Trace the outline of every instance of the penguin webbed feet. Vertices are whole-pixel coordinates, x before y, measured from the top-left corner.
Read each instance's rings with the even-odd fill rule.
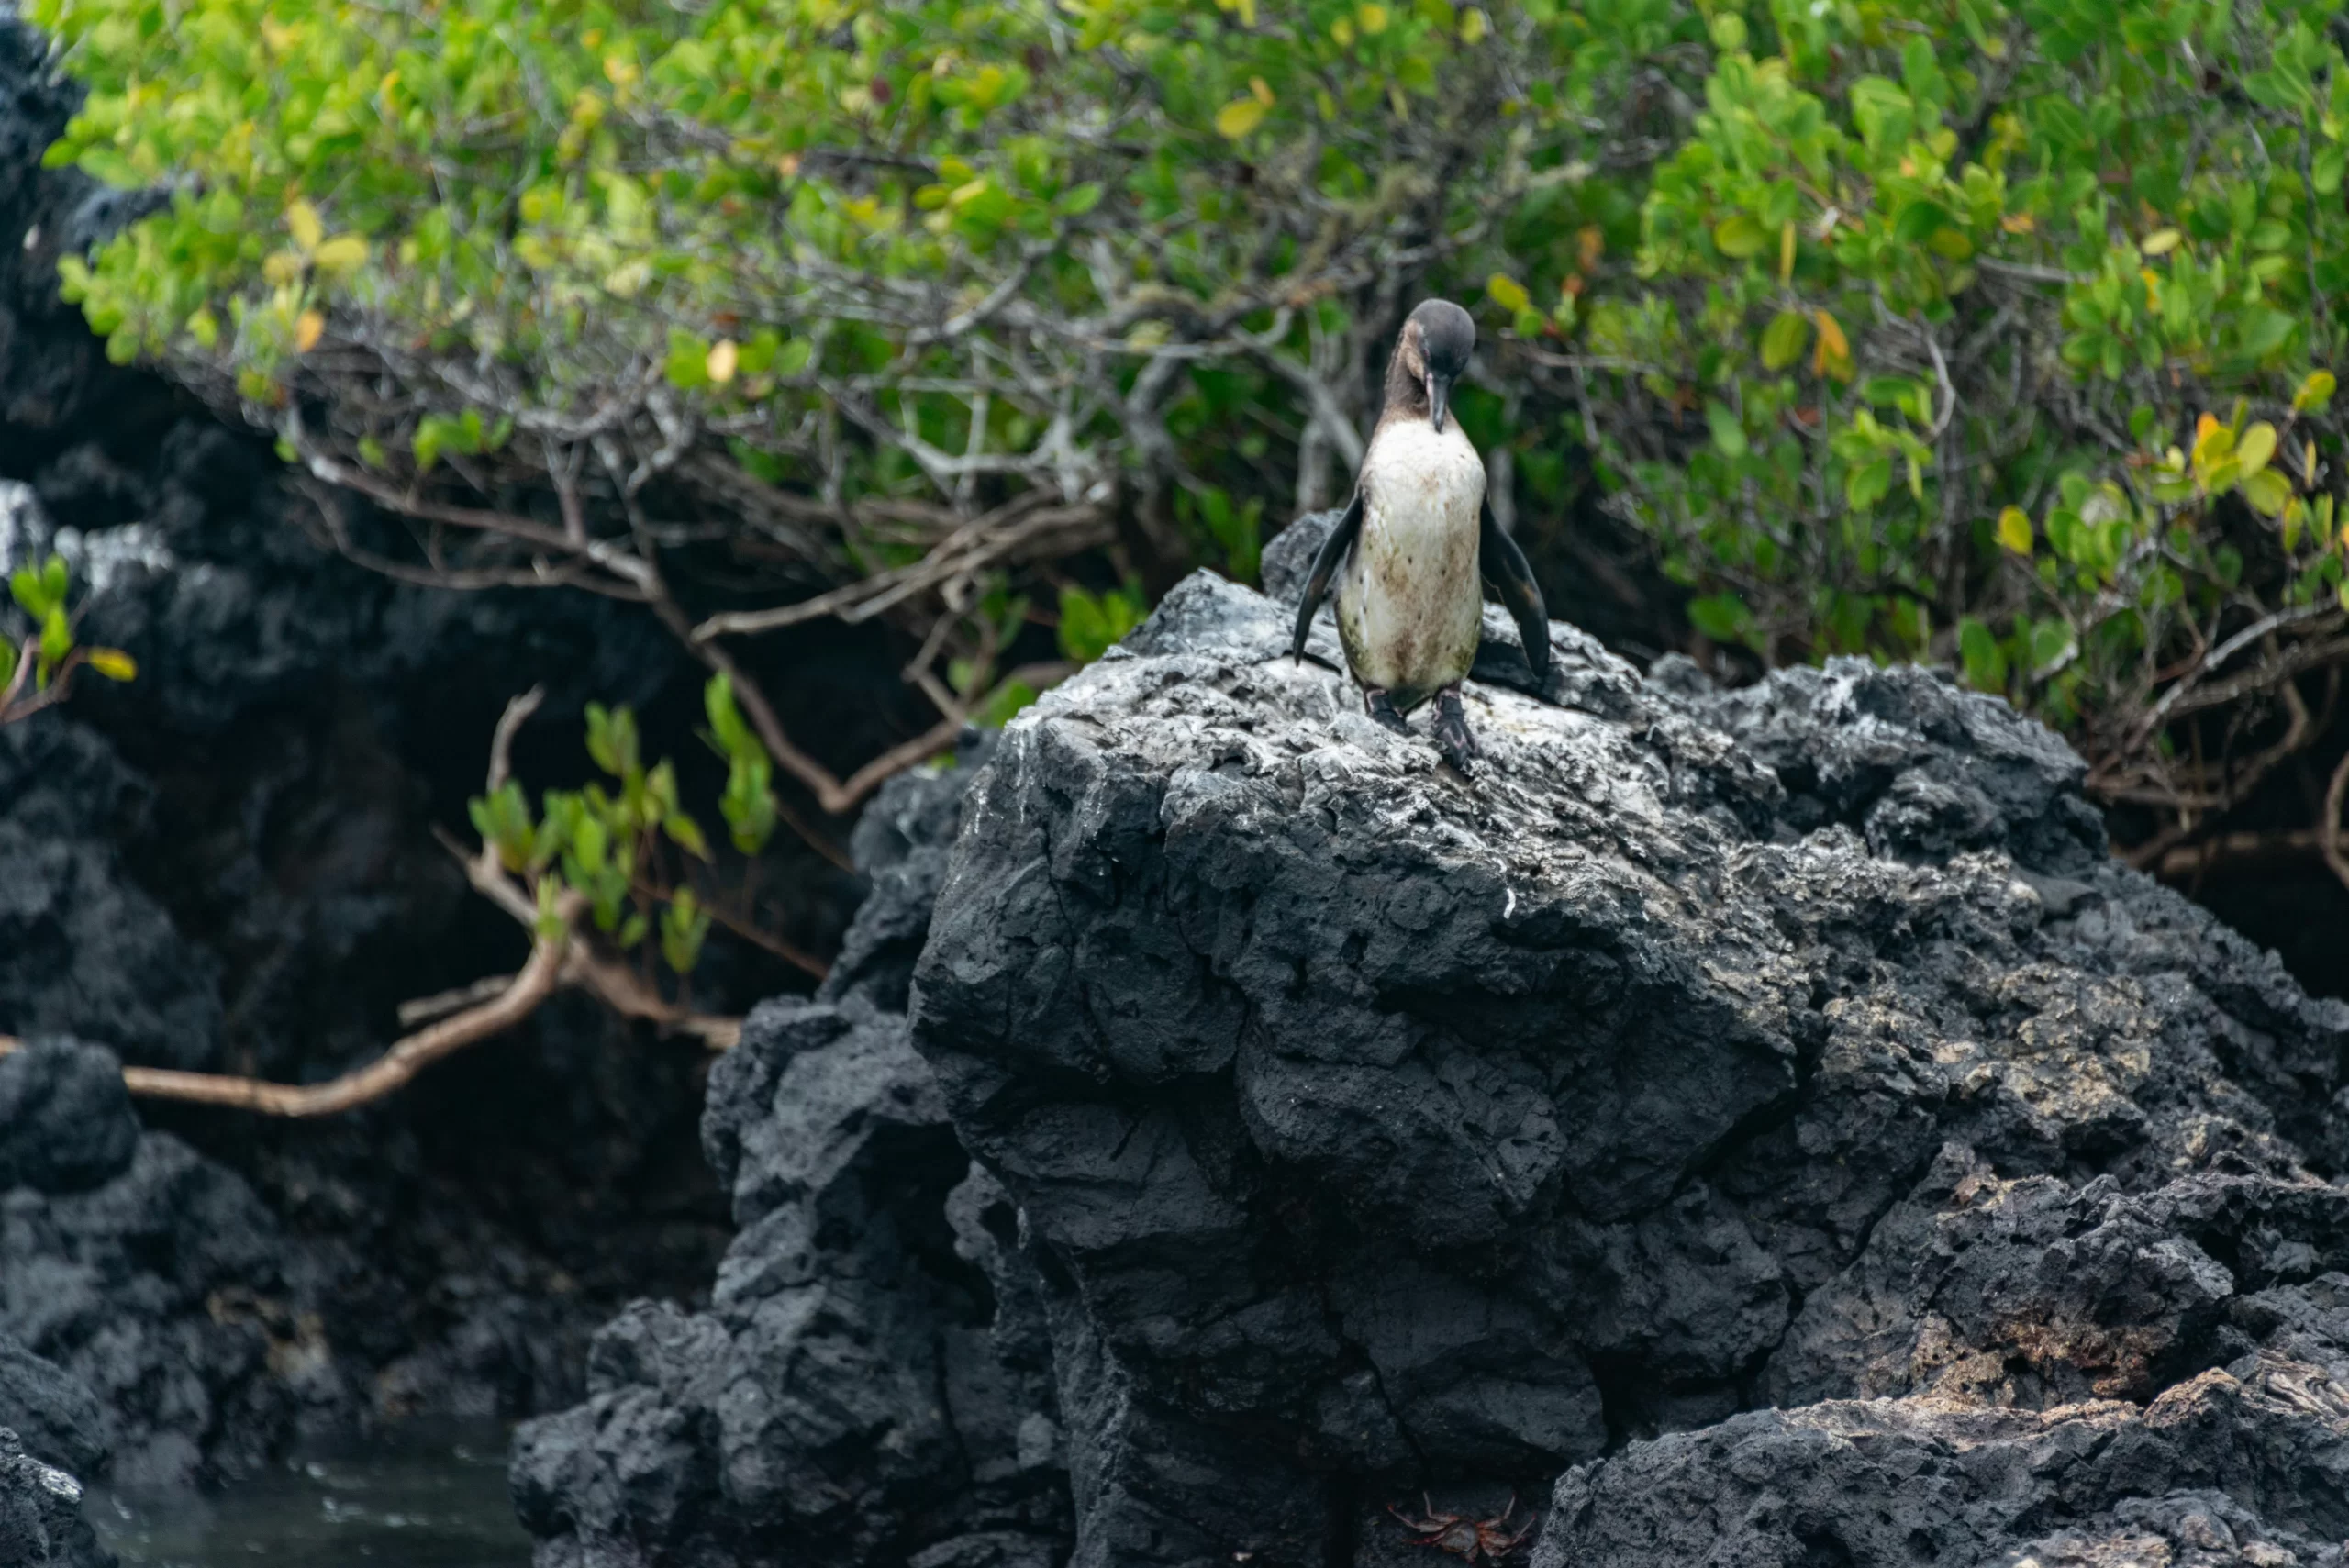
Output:
[[[1411,732],[1406,718],[1395,705],[1389,693],[1384,688],[1366,687],[1364,694],[1365,712],[1370,718],[1394,732],[1408,736]]]
[[[1464,779],[1474,779],[1481,751],[1467,725],[1459,685],[1444,687],[1437,695],[1432,735],[1444,760]]]

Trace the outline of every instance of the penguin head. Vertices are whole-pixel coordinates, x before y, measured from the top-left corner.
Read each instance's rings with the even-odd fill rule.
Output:
[[[1423,388],[1429,417],[1439,433],[1445,426],[1450,391],[1456,380],[1464,373],[1476,343],[1474,320],[1463,307],[1444,299],[1429,299],[1419,304],[1407,320],[1397,350],[1410,378]]]

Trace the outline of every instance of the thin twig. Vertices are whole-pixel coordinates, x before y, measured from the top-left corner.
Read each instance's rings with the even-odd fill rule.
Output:
[[[2332,774],[2324,801],[2320,827],[2321,854],[2327,865],[2345,886],[2349,886],[2349,855],[2344,854],[2340,837],[2341,820],[2344,794],[2349,794],[2349,755],[2345,755]]]

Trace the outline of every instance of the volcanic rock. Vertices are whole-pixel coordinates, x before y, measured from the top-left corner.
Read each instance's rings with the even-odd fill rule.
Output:
[[[1389,1507],[1486,1518],[1557,1493],[1542,1551],[1562,1563],[1928,1562],[2110,1559],[2117,1540],[2236,1540],[2246,1553],[2324,1539],[2349,1433],[2337,1387],[2339,1277],[2349,1273],[2348,1007],[2306,998],[2274,961],[2109,855],[2075,755],[2039,726],[1932,672],[1841,661],[1722,695],[1692,681],[1650,682],[1565,627],[1553,628],[1556,674],[1539,698],[1497,615],[1466,706],[1486,761],[1473,783],[1362,716],[1325,617],[1295,664],[1286,606],[1208,575],[1180,584],[1132,638],[1015,720],[972,790],[914,986],[912,1029],[963,1140],[1018,1207],[1051,1335],[1085,1567],[1247,1562],[1303,1567],[1425,1557]],[[1868,1507],[1845,1449],[1901,1475],[1973,1462],[2040,1479],[1902,1503],[1920,1535],[1838,1522]],[[1761,1440],[1830,1455],[1785,1491],[1739,1456]],[[1640,1525],[1712,1499],[1722,1553]],[[2110,1467],[2067,1493],[2029,1457],[2068,1443]],[[1769,1524],[1790,1497],[1827,1522]]]
[[[16,1432],[0,1426],[0,1561],[17,1568],[113,1568],[117,1559],[101,1549],[82,1511],[83,1486],[72,1475],[26,1453]]]
[[[937,1568],[1048,1568],[1065,1549],[1067,1504],[1042,1305],[1023,1261],[1013,1207],[957,1143],[928,1068],[906,1040],[905,990],[969,773],[966,768],[894,780],[869,809],[855,840],[874,888],[819,997],[763,1004],[712,1073],[702,1135],[709,1162],[730,1191],[739,1233],[721,1264],[707,1312],[640,1301],[596,1336],[586,1403],[519,1429],[513,1456],[513,1490],[542,1568],[707,1567],[773,1561],[785,1541],[795,1563]]]

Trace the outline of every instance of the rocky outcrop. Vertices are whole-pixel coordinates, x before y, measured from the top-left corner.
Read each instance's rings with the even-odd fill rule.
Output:
[[[1286,658],[1287,607],[1207,576],[1181,584],[1134,637],[1017,720],[973,789],[915,984],[912,1030],[963,1140],[1017,1205],[1051,1337],[1084,1565],[1432,1562],[1388,1508],[1497,1519],[1511,1488],[1543,1513],[1542,1561],[1565,1564],[2121,1562],[2143,1540],[2180,1561],[2331,1561],[2349,1423],[2338,1301],[2349,1273],[2349,1007],[2310,1002],[2270,959],[2108,856],[2074,756],[2046,731],[1929,672],[1840,662],[1720,695],[1680,666],[1650,680],[1557,627],[1557,677],[1540,701],[1497,616],[1467,706],[1487,762],[1473,784],[1361,716],[1325,621],[1306,664]]]
[[[589,699],[643,706],[649,745],[676,754],[696,799],[713,792],[685,717],[700,711],[696,669],[650,617],[567,594],[440,594],[392,583],[340,559],[316,539],[318,503],[285,477],[262,439],[219,426],[151,375],[109,364],[75,308],[57,299],[55,266],[134,214],[139,203],[39,163],[75,98],[32,30],[0,17],[0,572],[56,550],[88,594],[80,635],[134,652],[140,678],[126,687],[84,678],[66,705],[0,729],[0,1035],[78,1037],[134,1063],[316,1080],[373,1057],[398,1034],[397,1006],[513,967],[526,938],[472,895],[432,829],[463,832],[492,725],[507,697],[543,680],[549,705],[516,753],[530,783],[577,783],[579,709]],[[103,1395],[120,1480],[218,1477],[284,1448],[301,1426],[425,1411],[518,1416],[576,1399],[588,1334],[633,1294],[703,1289],[725,1238],[726,1207],[696,1147],[704,1053],[622,1027],[584,1000],[569,997],[379,1106],[315,1127],[149,1104],[150,1150],[120,1113],[70,1098],[88,1080],[25,1077],[41,1062],[0,1065],[0,1324]],[[768,867],[794,941],[827,951],[853,908],[852,879],[788,843]],[[700,984],[705,1000],[731,1009],[798,982],[715,938]],[[874,701],[826,731],[852,751],[890,717]],[[204,1238],[171,1207],[200,1191],[228,1229]],[[778,689],[792,722],[830,700],[821,681]]]
[[[113,1052],[70,1038],[36,1039],[0,1060],[0,1423],[14,1429],[31,1458],[84,1477],[105,1473],[127,1486],[174,1486],[258,1465],[289,1427],[301,1403],[347,1407],[352,1392],[340,1385],[312,1313],[303,1314],[281,1229],[241,1179],[165,1132],[141,1132]]]
[[[0,1426],[0,1561],[17,1568],[114,1568],[115,1558],[100,1547],[82,1511],[83,1486],[72,1474],[27,1454],[15,1431]]]
[[[513,1491],[543,1568],[633,1568],[640,1564],[719,1565],[789,1560],[812,1565],[920,1564],[922,1568],[1050,1568],[1066,1537],[1066,1495],[1041,1305],[1017,1254],[1016,1217],[999,1187],[958,1146],[929,1070],[906,1040],[905,997],[968,772],[900,778],[876,799],[858,830],[857,850],[874,887],[818,997],[763,1005],[712,1073],[702,1133],[709,1162],[731,1192],[738,1235],[721,1264],[707,1312],[640,1301],[595,1339],[585,1404],[522,1427],[513,1451]]]

